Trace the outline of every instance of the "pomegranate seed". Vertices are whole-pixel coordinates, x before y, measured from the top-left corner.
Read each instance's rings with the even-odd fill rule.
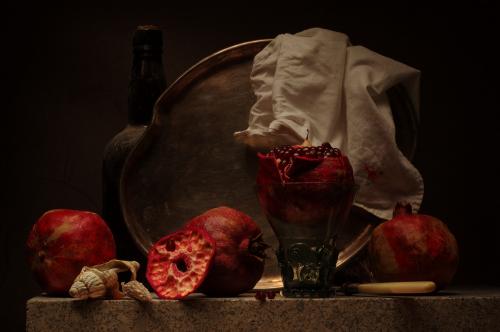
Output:
[[[272,299],[274,299],[276,295],[276,292],[274,291],[268,291],[267,294],[267,298]]]
[[[255,298],[260,301],[266,301],[266,293],[262,291],[257,291],[255,294]]]
[[[300,146],[282,145],[271,149],[269,155],[274,156],[277,161],[278,169],[283,170],[291,163],[295,157],[301,157],[299,156],[315,159],[327,158],[334,157],[338,157],[342,155],[339,149],[333,147],[328,143],[324,143],[319,146]]]

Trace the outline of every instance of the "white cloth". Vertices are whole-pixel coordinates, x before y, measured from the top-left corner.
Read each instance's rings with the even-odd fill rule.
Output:
[[[401,201],[409,202],[415,211],[419,209],[424,191],[423,179],[416,168],[403,155],[396,145],[394,124],[389,103],[385,91],[397,84],[404,85],[417,112],[419,108],[419,71],[371,51],[361,46],[350,46],[348,37],[344,34],[324,29],[314,28],[293,35],[285,34],[278,35],[271,43],[255,56],[251,76],[251,84],[257,99],[250,112],[248,129],[234,133],[236,139],[257,149],[269,148],[276,145],[301,143],[309,130],[309,139],[314,146],[328,141],[332,146],[340,148],[349,158],[353,167],[356,183],[360,186],[354,204],[384,219],[390,219],[396,202]]]

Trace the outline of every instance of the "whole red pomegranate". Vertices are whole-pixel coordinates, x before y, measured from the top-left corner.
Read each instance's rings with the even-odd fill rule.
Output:
[[[32,228],[27,240],[28,262],[39,284],[44,291],[55,294],[67,293],[75,278],[80,272],[83,266],[90,266],[103,263],[115,257],[115,244],[112,233],[102,218],[93,212],[63,209],[49,210],[41,216]]]
[[[257,176],[257,184],[260,203],[267,215],[292,224],[311,224],[328,217],[332,211],[332,202],[335,202],[336,209],[343,214],[347,213],[352,203],[354,184],[353,170],[347,157],[338,149],[332,147],[329,143],[325,143],[320,146],[310,146],[307,140],[301,145],[286,145],[275,148],[266,154],[258,154],[259,160],[259,168]]]
[[[393,218],[377,226],[374,230],[368,248],[371,268],[376,281],[434,281],[438,289],[442,289],[450,283],[456,271],[459,259],[458,248],[455,238],[444,223],[438,219],[429,215],[412,214],[411,205],[398,203],[395,208]]]
[[[262,233],[258,225],[247,215],[240,211],[227,207],[219,207],[207,211],[187,222],[186,228],[200,228],[204,230],[215,240],[216,246],[215,258],[207,276],[199,290],[207,295],[214,296],[234,296],[251,290],[262,276],[264,267],[264,250],[268,247],[262,240]]]

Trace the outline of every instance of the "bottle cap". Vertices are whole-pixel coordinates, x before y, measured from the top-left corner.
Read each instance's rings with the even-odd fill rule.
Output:
[[[136,30],[133,37],[133,46],[134,50],[157,50],[161,51],[163,44],[162,31],[160,27],[156,25],[139,25]]]

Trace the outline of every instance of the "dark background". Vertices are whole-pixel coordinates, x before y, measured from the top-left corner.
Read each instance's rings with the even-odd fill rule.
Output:
[[[495,210],[498,204],[498,194],[494,191],[498,182],[496,155],[497,133],[494,72],[500,60],[492,54],[498,39],[492,28],[498,17],[486,1],[476,3],[475,8],[416,8],[412,5],[366,7],[330,2],[328,6],[312,2],[297,4],[268,5],[251,2],[235,2],[230,5],[213,3],[210,8],[192,3],[171,5],[166,1],[144,2],[123,1],[104,4],[69,5],[18,3],[5,6],[2,10],[2,104],[2,216],[0,224],[0,289],[2,307],[0,321],[15,330],[24,330],[25,300],[40,293],[25,262],[24,245],[31,226],[44,211],[55,208],[67,208],[100,211],[101,160],[104,144],[126,124],[127,87],[131,63],[131,36],[138,24],[160,24],[164,30],[164,62],[168,84],[200,59],[222,48],[252,39],[271,38],[280,33],[294,33],[310,27],[322,27],[347,33],[354,44],[361,44],[377,52],[422,70],[421,120],[418,150],[414,162],[425,180],[425,196],[421,211],[442,218],[456,236],[460,247],[461,261],[454,285],[500,285],[499,219]]]

